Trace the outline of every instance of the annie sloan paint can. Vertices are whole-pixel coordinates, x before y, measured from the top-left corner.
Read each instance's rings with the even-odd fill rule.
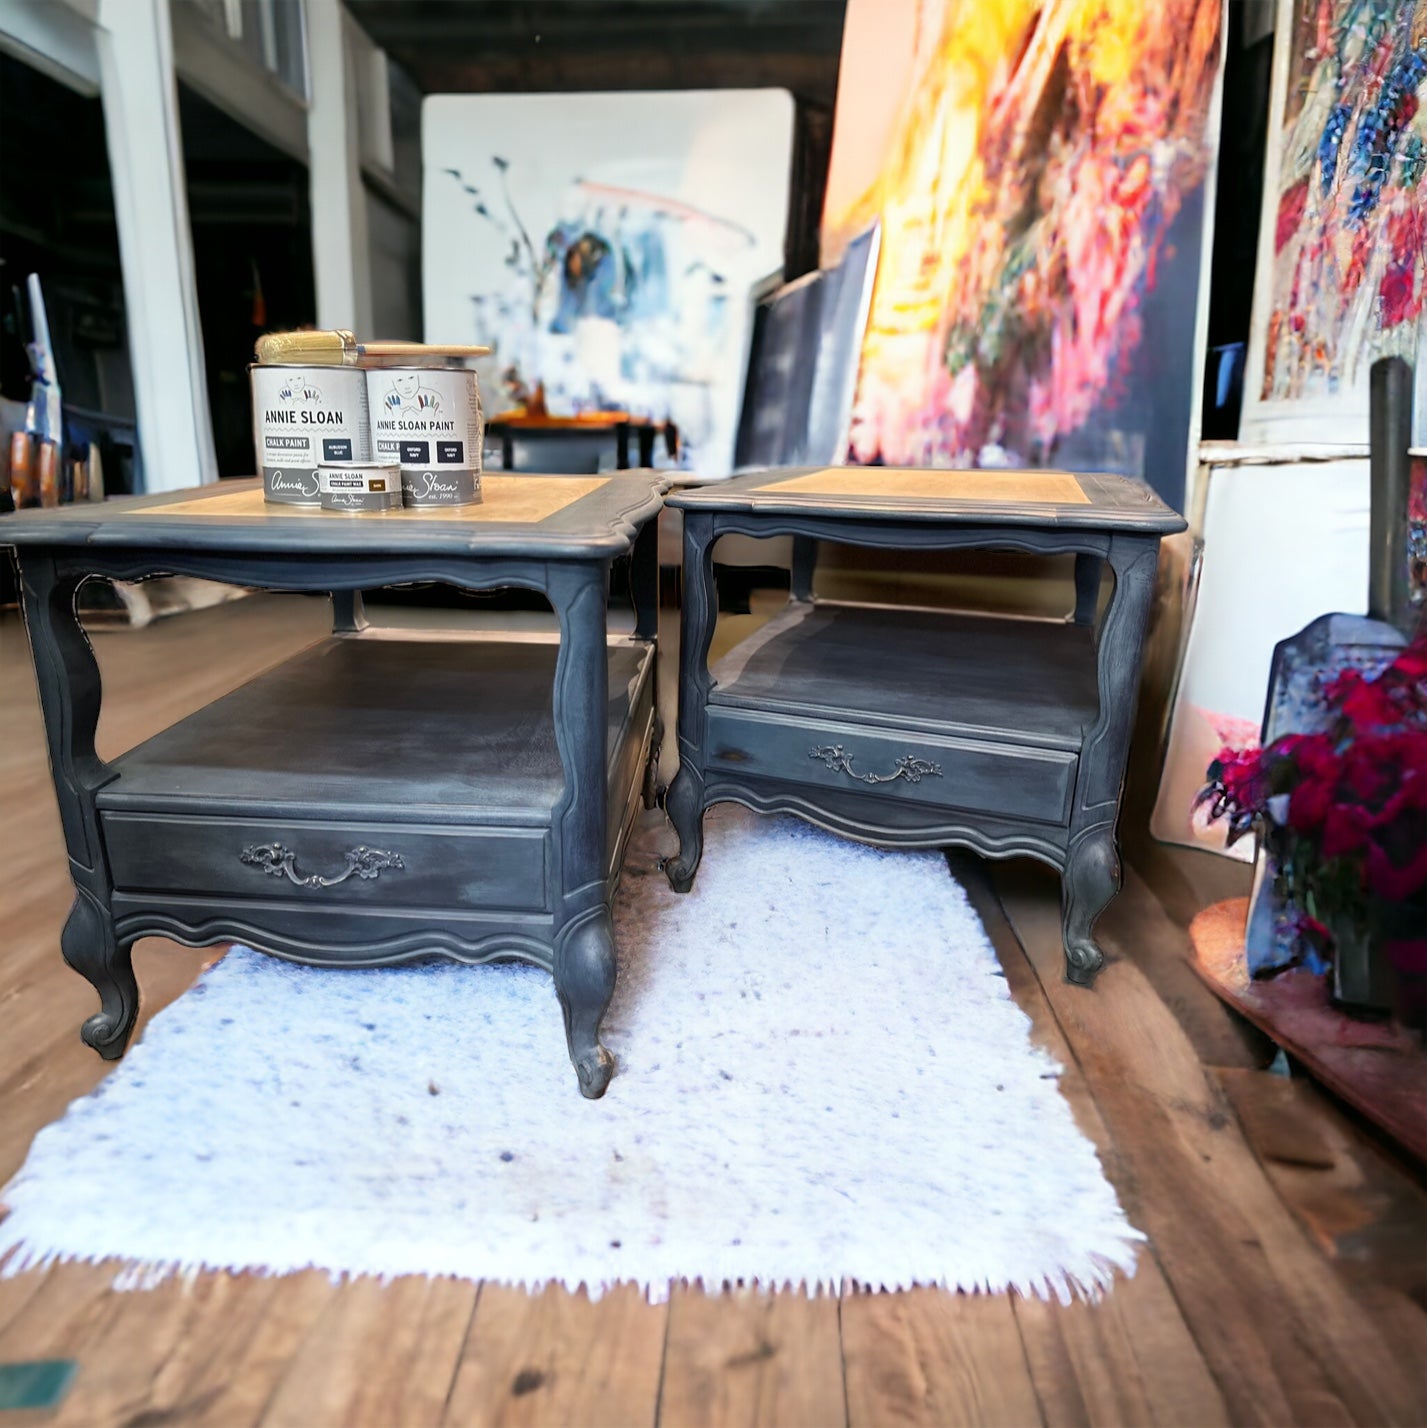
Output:
[[[401,471],[394,465],[361,464],[344,466],[320,466],[316,473],[320,490],[320,504],[323,509],[346,511],[380,511],[402,509]]]
[[[400,465],[406,506],[462,506],[480,502],[484,421],[475,372],[456,368],[372,368],[365,371],[376,460]]]
[[[325,464],[369,462],[372,458],[369,412],[364,371],[350,368],[253,365],[249,368],[252,388],[255,447],[263,478],[265,499],[270,502],[316,506],[321,504],[317,468]]]

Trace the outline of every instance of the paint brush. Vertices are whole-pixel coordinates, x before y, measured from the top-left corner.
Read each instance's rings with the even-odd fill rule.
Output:
[[[263,365],[286,365],[315,366],[336,365],[355,366],[371,359],[406,359],[419,366],[424,358],[464,358],[490,355],[490,347],[465,345],[432,345],[403,341],[378,341],[359,343],[349,330],[271,332],[258,339],[255,348],[256,361]]]

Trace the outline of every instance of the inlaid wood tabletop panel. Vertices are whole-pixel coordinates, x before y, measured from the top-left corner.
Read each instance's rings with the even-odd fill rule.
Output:
[[[116,498],[101,503],[17,512],[0,525],[0,543],[21,546],[100,546],[328,554],[423,553],[557,557],[612,555],[628,551],[639,527],[658,509],[668,478],[652,470],[636,469],[606,476],[484,475],[482,502],[465,508],[343,512],[265,502],[259,480],[231,481],[153,496]]]
[[[688,510],[717,510],[974,524],[1015,524],[1165,534],[1185,529],[1185,521],[1143,484],[1123,476],[1049,470],[935,470],[882,467],[833,467],[816,469],[760,471],[670,494],[667,504]]]

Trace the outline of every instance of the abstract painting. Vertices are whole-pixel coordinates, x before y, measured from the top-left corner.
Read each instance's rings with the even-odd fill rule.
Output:
[[[1182,502],[1199,362],[1197,357],[1206,181],[1212,167],[1221,40],[1218,0],[849,0],[824,229],[824,265],[848,236],[881,219],[881,256],[862,353],[850,439],[856,461],[948,466],[1056,463],[1119,471],[1147,479],[1173,502]]]
[[[1277,30],[1269,146],[1243,429],[1245,439],[1367,442],[1367,374],[1373,360],[1400,354],[1418,367],[1418,440],[1427,430],[1427,183],[1427,0],[1281,0]]]
[[[794,107],[785,90],[654,93],[431,96],[423,104],[423,258],[425,337],[428,342],[476,342],[495,349],[478,369],[488,413],[522,402],[540,388],[552,416],[616,409],[678,426],[686,465],[700,473],[729,474],[746,351],[750,287],[782,265]]]

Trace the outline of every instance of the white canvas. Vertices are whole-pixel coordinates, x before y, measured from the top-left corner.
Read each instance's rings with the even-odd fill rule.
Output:
[[[484,343],[496,350],[480,367],[488,413],[510,404],[504,377],[513,370],[529,388],[543,381],[548,409],[557,416],[603,407],[677,423],[690,469],[706,474],[729,474],[748,338],[748,288],[782,263],[793,125],[792,98],[782,89],[650,93],[431,96],[423,104],[423,296],[426,341]]]
[[[1154,836],[1167,841],[1223,850],[1224,825],[1207,825],[1202,811],[1191,820],[1191,806],[1209,764],[1223,744],[1255,745],[1261,725],[1274,646],[1321,615],[1332,612],[1363,613],[1367,604],[1370,486],[1366,459],[1217,467],[1210,473],[1203,528],[1204,553],[1195,606],[1172,718],[1165,764],[1151,827]],[[1252,839],[1240,840],[1229,855],[1251,859]]]

